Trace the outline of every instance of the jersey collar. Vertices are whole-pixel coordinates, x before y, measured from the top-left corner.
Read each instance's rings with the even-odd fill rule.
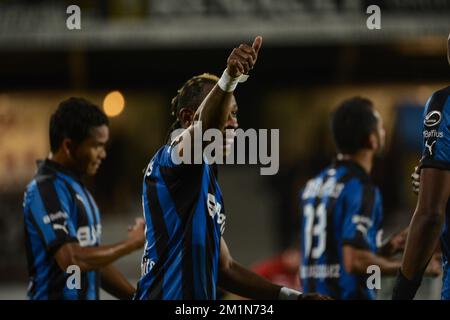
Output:
[[[37,163],[38,170],[38,174],[53,174],[58,173],[58,172],[70,177],[77,181],[78,183],[82,184],[81,177],[81,175],[79,175],[72,171],[49,159],[44,159],[46,160],[38,160]]]
[[[370,182],[371,181],[371,177],[370,176],[363,167],[356,162],[352,160],[335,160],[334,162],[334,166],[336,167],[341,166],[341,165],[346,167],[353,172],[358,176],[364,181]]]

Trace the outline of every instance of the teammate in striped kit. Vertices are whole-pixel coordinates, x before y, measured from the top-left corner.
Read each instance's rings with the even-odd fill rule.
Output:
[[[183,86],[172,102],[173,114],[178,118],[172,129],[185,128],[182,134],[161,148],[151,160],[146,172],[143,185],[143,205],[146,224],[146,236],[147,240],[142,263],[142,276],[138,285],[136,299],[177,300],[215,300],[217,285],[226,290],[244,297],[255,299],[297,299],[320,298],[315,295],[302,295],[298,292],[275,285],[246,269],[232,259],[223,237],[226,219],[223,199],[217,179],[215,166],[204,162],[200,164],[175,164],[172,155],[182,155],[187,150],[195,128],[194,120],[200,120],[203,129],[216,128],[223,132],[227,128],[237,128],[237,107],[233,92],[241,76],[248,73],[254,66],[263,38],[257,37],[252,46],[242,44],[232,52],[228,60],[227,68],[221,79],[210,75],[203,75],[192,78]]]
[[[34,300],[90,300],[99,299],[99,286],[119,298],[130,299],[136,290],[111,263],[117,259],[144,245],[144,223],[140,220],[130,229],[127,240],[114,245],[100,245],[101,231],[100,212],[93,198],[80,179],[84,175],[95,175],[102,161],[106,156],[105,146],[109,137],[108,119],[96,106],[83,99],[71,98],[61,103],[58,109],[51,117],[50,128],[51,157],[38,163],[38,172],[27,188],[24,201],[24,216],[27,258],[30,281],[28,289],[28,298]],[[79,284],[67,285],[69,276],[68,269],[71,266],[78,267],[81,275]]]
[[[302,264],[300,270],[300,276],[305,292],[316,291],[336,299],[375,299],[375,292],[367,287],[367,266],[374,265],[379,266],[383,274],[395,274],[401,262],[389,258],[401,250],[405,240],[406,232],[402,232],[394,236],[383,246],[381,245],[382,203],[380,191],[371,181],[370,174],[375,156],[383,147],[385,134],[381,117],[368,99],[356,97],[343,102],[333,115],[332,124],[333,135],[338,152],[338,160],[307,183],[306,187],[300,192],[301,242]]]

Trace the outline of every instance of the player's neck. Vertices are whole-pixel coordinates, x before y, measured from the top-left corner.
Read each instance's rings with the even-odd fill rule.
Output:
[[[52,161],[56,163],[62,167],[66,169],[71,171],[76,172],[71,164],[70,160],[63,154],[60,152],[56,152],[55,154],[51,153],[48,158]]]
[[[373,153],[370,151],[363,150],[351,155],[347,154],[341,155],[342,160],[350,160],[356,163],[362,167],[368,174],[370,174],[372,169],[373,163]]]

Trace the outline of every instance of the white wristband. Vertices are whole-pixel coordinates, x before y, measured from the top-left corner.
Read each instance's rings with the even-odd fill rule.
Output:
[[[298,291],[286,287],[282,287],[280,290],[279,295],[279,300],[297,300],[298,298],[302,293]]]
[[[248,79],[249,75],[242,75],[238,77],[234,78],[229,75],[227,71],[228,70],[225,70],[222,75],[218,82],[218,86],[225,92],[233,92],[236,88],[238,83],[240,83],[244,82]]]

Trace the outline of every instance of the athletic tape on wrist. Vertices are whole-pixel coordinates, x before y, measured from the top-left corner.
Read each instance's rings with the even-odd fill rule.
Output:
[[[244,74],[238,77],[234,78],[229,75],[227,71],[228,70],[225,70],[222,75],[218,82],[218,85],[223,91],[228,92],[233,92],[236,88],[238,84],[247,81],[249,75],[244,75]]]
[[[279,300],[297,300],[298,298],[302,293],[298,291],[286,287],[282,287],[280,290],[279,295]]]

